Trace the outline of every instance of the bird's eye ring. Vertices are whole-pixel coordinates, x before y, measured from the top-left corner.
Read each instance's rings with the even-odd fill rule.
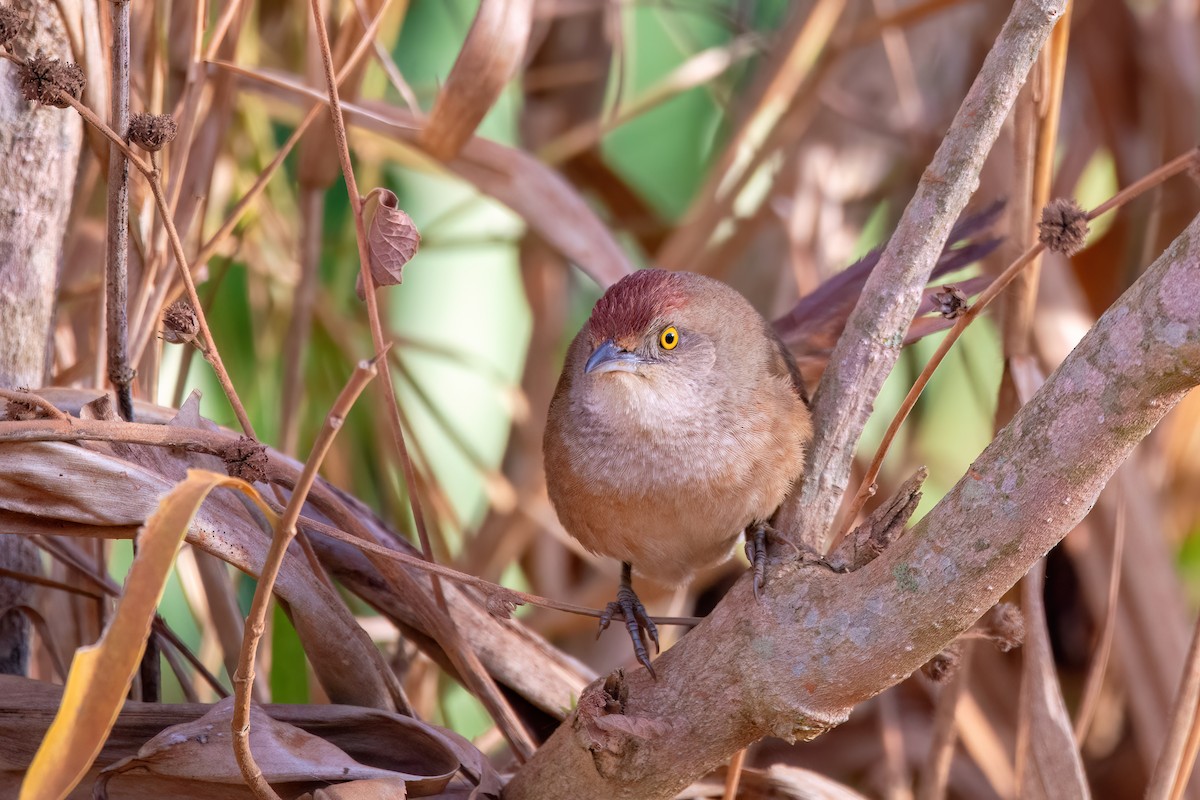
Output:
[[[674,326],[669,326],[661,332],[659,340],[663,349],[670,350],[674,349],[678,345],[680,337],[679,333]]]

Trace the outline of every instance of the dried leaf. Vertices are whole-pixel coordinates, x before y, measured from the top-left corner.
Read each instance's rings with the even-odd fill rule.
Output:
[[[138,536],[138,548],[126,582],[125,591],[109,624],[97,643],[77,650],[65,688],[62,705],[32,761],[19,795],[22,800],[65,796],[82,779],[107,738],[121,708],[133,676],[142,657],[152,621],[177,550],[206,496],[219,485],[234,488],[246,493],[270,519],[275,516],[248,484],[222,475],[196,471],[164,497]]]
[[[300,776],[283,796],[319,789],[332,780],[402,780],[410,797],[464,797],[474,783],[480,797],[499,797],[499,778],[484,755],[454,732],[392,712],[337,705],[288,705],[256,706],[252,711],[251,737],[255,755],[271,781],[286,780],[289,774]],[[217,707],[195,704],[125,703],[109,737],[83,783],[68,796],[73,800],[91,799],[97,778],[108,782],[108,796],[116,800],[210,800],[253,800],[228,747],[230,723],[228,700]],[[16,797],[17,785],[62,701],[62,687],[21,677],[0,675],[0,797]],[[402,797],[397,782],[390,797]],[[451,780],[456,773],[467,780]]]
[[[192,453],[182,455],[166,448],[90,441],[87,447],[55,442],[5,443],[0,461],[0,524],[13,533],[49,533],[74,536],[127,537],[154,513],[157,500],[185,475],[188,464],[211,465],[215,471],[223,469],[215,457]],[[392,708],[392,694],[385,681],[386,665],[379,651],[336,593],[316,580],[303,557],[289,552],[274,590],[283,599],[322,687],[334,701],[378,708]],[[223,493],[210,497],[193,523],[188,542],[253,576],[261,568],[269,541],[238,500]]]
[[[127,456],[114,456],[109,443],[88,441],[78,445],[50,442],[0,442],[0,526],[11,533],[130,538],[154,509],[156,500],[184,475],[186,464],[221,470],[219,458],[167,448],[131,445]],[[286,604],[322,687],[334,702],[384,709],[392,708],[382,655],[337,593],[316,580],[302,553],[289,551],[275,591]],[[445,588],[459,629],[467,632],[495,676],[550,715],[564,717],[595,672],[554,648],[523,625],[490,616],[477,594],[448,583]],[[268,540],[230,492],[209,497],[188,538],[189,543],[250,574],[258,572]],[[424,632],[426,623],[407,599],[396,596],[361,550],[333,539],[315,535],[313,545],[338,581],[395,621]],[[398,539],[375,518],[370,509],[349,495],[334,496],[321,480],[313,492],[326,498],[306,505],[305,515],[327,523],[333,520],[319,509],[341,509],[362,519],[376,541],[395,543]],[[138,405],[138,417],[144,423],[170,423],[217,432],[215,424],[200,417],[194,397],[178,412],[149,404]],[[75,415],[98,394],[95,390],[43,388],[37,393],[65,412]],[[283,470],[298,472],[301,465],[273,449],[269,458]],[[164,464],[151,466],[152,452],[162,456]],[[418,552],[404,543],[391,545],[411,554]],[[77,474],[73,459],[84,462],[86,472]],[[170,481],[160,476],[177,471]],[[98,521],[115,517],[110,525]]]
[[[231,724],[234,698],[220,700],[201,718],[167,728],[144,744],[135,756],[126,758],[105,769],[101,777],[108,782],[125,773],[141,778],[148,776],[177,778],[193,782],[241,785],[244,781],[232,748]],[[393,771],[361,764],[331,743],[290,724],[275,720],[256,705],[252,705],[250,728],[251,748],[256,762],[269,783],[346,781],[377,778],[418,777],[399,775]]]
[[[479,124],[522,64],[532,22],[534,0],[482,0],[462,49],[438,97],[420,140],[421,147],[440,160],[447,161],[455,157],[472,136]]]
[[[29,517],[96,526],[140,526],[154,512],[156,498],[170,487],[161,478],[132,464],[122,463],[126,470],[115,467],[111,456],[65,443],[47,442],[5,443],[4,458],[0,460],[0,509]]]
[[[418,250],[421,238],[413,220],[402,210],[398,208],[398,197],[388,189],[375,189],[370,193],[378,197],[377,207],[371,221],[368,236],[371,276],[376,287],[397,285],[403,282],[403,268],[414,256]],[[356,292],[360,300],[365,298],[361,274],[356,283]]]
[[[1042,597],[1046,561],[1042,559],[1031,569],[1022,582],[1023,605],[1026,616],[1026,645],[1021,700],[1029,720],[1028,760],[1019,793],[1022,798],[1090,797],[1089,787],[1055,667]]]
[[[360,780],[316,790],[312,795],[312,800],[403,800],[408,797],[405,785],[402,781],[391,779],[375,779],[371,780]]]

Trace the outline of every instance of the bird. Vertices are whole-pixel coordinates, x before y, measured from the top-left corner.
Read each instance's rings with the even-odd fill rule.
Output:
[[[643,635],[658,648],[657,630],[632,586],[633,572],[671,586],[685,585],[698,570],[726,561],[744,531],[757,597],[763,584],[769,521],[803,470],[812,428],[807,392],[793,358],[772,327],[738,291],[718,280],[691,272],[644,269],[626,275],[607,289],[570,345],[548,412],[543,448],[548,495],[564,528],[589,551],[621,561],[622,571],[616,600],[608,604],[600,619],[601,633],[616,615],[623,616],[638,661],[655,677]]]

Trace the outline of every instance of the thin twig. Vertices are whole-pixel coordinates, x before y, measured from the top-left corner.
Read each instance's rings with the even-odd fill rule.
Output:
[[[925,0],[923,2],[907,5],[891,13],[865,20],[847,36],[844,44],[839,47],[848,50],[853,48],[870,44],[881,38],[887,29],[913,27],[922,22],[928,17],[964,4],[964,0]]]
[[[377,372],[377,364],[384,358],[382,352],[371,361],[359,363],[328,414],[285,510],[278,523],[258,581],[244,632],[238,667],[233,677],[236,699],[231,725],[235,755],[244,779],[256,796],[265,800],[280,800],[267,782],[251,753],[249,740],[250,730],[251,687],[254,681],[257,648],[265,630],[267,610],[274,585],[288,548],[296,533],[296,522],[321,465],[345,419],[358,396]]]
[[[370,21],[368,11],[361,0],[354,0],[354,7],[365,30],[363,37],[370,42],[377,62],[383,70],[411,113],[420,120],[424,117],[415,93],[404,77],[388,49],[379,40],[374,32],[378,24]],[[386,8],[386,3],[377,16],[381,17]]]
[[[0,388],[0,398],[17,404],[31,404],[43,411],[52,418],[58,420],[67,420],[71,418],[48,401],[32,392]]]
[[[736,800],[742,774],[747,754],[747,748],[741,748],[731,758],[727,772],[722,796],[722,800]]]
[[[213,31],[208,47],[205,52],[205,60],[210,60],[215,57],[243,3],[243,0],[232,0],[225,8]]]
[[[129,179],[128,165],[120,149],[110,143],[108,163],[107,198],[107,252],[105,276],[106,325],[108,376],[116,391],[120,416],[126,420],[133,420],[132,387],[134,372],[128,361],[128,283]],[[111,95],[110,118],[112,127],[123,139],[127,134],[130,115],[130,32],[131,4],[129,0],[114,0],[111,5]],[[157,662],[152,643],[146,655]]]
[[[1188,786],[1200,746],[1200,720],[1194,718],[1189,734],[1180,771],[1171,794],[1171,800],[1181,800]]]
[[[45,577],[41,575],[0,567],[0,577],[54,589],[67,593],[88,598],[94,600],[101,600],[105,595]]]
[[[179,659],[179,654],[173,649],[156,646],[156,650],[165,658],[172,671],[175,675],[183,692],[186,703],[196,703],[200,702],[195,686],[185,667],[184,663]]]
[[[385,350],[374,281],[369,268],[370,260],[362,203],[351,160],[336,78],[320,0],[313,0],[310,4],[326,79],[330,113],[343,174],[353,215],[362,280],[373,342],[377,352]],[[454,628],[439,581],[435,575],[430,577],[437,606],[442,612],[443,631],[456,646],[447,648],[446,652],[500,727],[515,755],[523,763],[536,749],[532,738],[471,649],[463,646]],[[433,560],[429,535],[420,501],[414,468],[408,453],[399,417],[397,400],[387,358],[380,361],[381,382],[388,410],[388,422],[402,466],[410,504],[423,553],[428,560]]]
[[[901,123],[906,134],[911,138],[917,133],[916,126],[923,115],[924,104],[911,51],[903,29],[897,26],[888,26],[880,29],[881,42],[889,65],[892,81],[895,87],[897,103],[901,118]],[[872,0],[876,19],[881,19],[895,13],[895,0]]]
[[[106,311],[107,375],[116,392],[118,412],[123,420],[134,420],[132,386],[136,372],[129,362],[128,322],[129,180],[128,165],[119,148],[110,143],[108,164],[106,216],[105,307]],[[111,6],[110,89],[110,125],[123,138],[128,136],[130,113],[130,36],[131,0],[114,0]],[[160,652],[153,637],[147,637],[139,668],[141,699],[147,702],[159,702],[161,690]],[[138,545],[135,540],[133,547],[136,556]]]
[[[223,698],[229,696],[229,691],[221,684],[220,679],[211,672],[200,659],[165,622],[161,617],[156,615],[153,622],[154,632],[168,643],[190,663],[197,674],[204,678],[205,682],[209,684],[218,697]]]
[[[1168,734],[1163,746],[1146,793],[1147,800],[1167,800],[1173,796],[1180,781],[1181,774],[1185,767],[1183,761],[1191,731],[1195,724],[1197,708],[1200,703],[1200,619],[1198,619],[1193,634],[1172,712]]]
[[[158,170],[134,154],[122,139],[89,108],[71,95],[59,91],[59,97],[77,111],[82,117],[105,135],[147,179],[166,230],[171,247],[190,302],[196,312],[205,354],[243,430],[249,437],[257,440],[252,424],[233,386],[217,350],[202,307],[199,300],[186,256],[176,228],[171,218]]]
[[[183,448],[193,452],[221,455],[237,440],[232,434],[186,427],[144,423],[127,423],[119,421],[67,418],[59,419],[16,421],[0,421],[0,442],[70,441],[103,441]]]
[[[972,653],[976,644],[964,642],[958,667],[948,684],[943,687],[937,697],[932,738],[924,767],[921,773],[916,796],[918,800],[941,800],[945,797],[950,767],[957,739],[956,712],[960,700],[966,693],[969,680]]]
[[[9,612],[16,611],[22,614],[37,631],[48,654],[56,674],[65,685],[68,673],[65,663],[53,638],[52,633],[43,615],[36,609],[24,604],[0,608],[0,617],[6,616]]]
[[[302,517],[299,526],[367,552],[372,553],[404,564],[413,568],[482,590],[486,597],[511,598],[521,603],[597,619],[604,614],[601,610],[549,598],[509,588],[470,574],[359,538],[335,526],[307,517]],[[702,617],[653,616],[652,620],[658,624],[686,626],[694,626],[702,622]]]
[[[1070,20],[1073,3],[1069,3],[1033,69],[1043,78],[1032,83],[1045,84],[1045,89],[1037,93],[1032,85],[1025,86],[1015,111],[1015,140],[1018,202],[1013,212],[1020,215],[1013,226],[1016,248],[1029,247],[1037,239],[1034,215],[1049,202],[1070,31]],[[1006,369],[1002,380],[996,413],[996,427],[1006,424],[1019,406],[1013,386],[1015,379],[1012,373],[1018,360],[1030,357],[1033,337],[1033,321],[1039,287],[1041,257],[1032,260],[1023,272],[1014,279],[1001,315],[1002,338]]]
[[[195,260],[196,264],[203,264],[213,256],[220,245],[235,228],[242,217],[260,195],[309,127],[326,110],[326,103],[320,102],[312,106],[269,163],[256,178],[254,183],[238,201],[218,229],[201,247]],[[367,51],[393,0],[385,0],[360,41],[338,73],[336,79],[339,86],[351,74]],[[211,62],[215,54],[208,57]]]
[[[881,745],[883,753],[883,771],[885,776],[884,797],[888,800],[912,800],[911,782],[905,750],[905,737],[902,724],[897,691],[886,691],[877,698],[877,707]]]
[[[22,579],[93,599],[101,600],[105,597],[118,597],[121,593],[120,587],[105,574],[96,572],[91,565],[84,562],[68,547],[66,542],[35,535],[30,539],[58,562],[75,571],[89,581],[97,588],[97,592],[90,592],[85,589],[65,585],[43,579],[34,581],[33,576],[23,576]],[[224,697],[228,692],[195,654],[185,644],[160,615],[156,614],[152,621],[153,631],[165,639],[191,663],[198,674],[208,682],[219,696]]]
[[[1117,607],[1123,562],[1123,553],[1126,535],[1127,520],[1125,495],[1122,491],[1118,496],[1110,574],[1104,624],[1086,677],[1076,718],[1074,732],[1077,743],[1082,747],[1095,715],[1114,638],[1118,613]]]
[[[849,530],[858,514],[873,493],[876,479],[883,460],[896,434],[935,371],[951,348],[965,330],[1008,285],[1013,279],[1045,250],[1045,245],[1039,242],[1029,248],[984,290],[973,304],[958,318],[916,380],[889,425],[853,500],[846,511],[829,551],[835,550]],[[1086,218],[1090,221],[1110,210],[1126,203],[1153,187],[1196,163],[1200,149],[1194,148],[1160,167],[1089,212]]]
[[[1088,221],[1093,220],[1110,210],[1121,207],[1145,192],[1186,169],[1200,160],[1200,146],[1187,151],[1161,166],[1116,194],[1089,212]]]
[[[1025,79],[1067,0],[1019,0],[1014,7],[902,216],[894,234],[872,272],[836,346],[813,398],[815,436],[803,479],[785,500],[778,518],[781,531],[787,537],[824,552],[837,532],[836,521],[849,481],[854,452],[881,387],[899,357],[901,343],[920,302],[923,289],[952,228],[977,185],[978,176]]]

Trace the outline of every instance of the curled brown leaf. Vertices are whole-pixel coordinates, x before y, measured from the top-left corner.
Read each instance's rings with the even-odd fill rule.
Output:
[[[375,286],[388,286],[403,283],[403,267],[413,258],[419,247],[421,237],[412,219],[398,207],[398,197],[390,190],[376,188],[367,197],[376,196],[378,200],[368,233],[368,245],[372,278]],[[356,291],[360,300],[365,298],[361,275],[356,284]]]

